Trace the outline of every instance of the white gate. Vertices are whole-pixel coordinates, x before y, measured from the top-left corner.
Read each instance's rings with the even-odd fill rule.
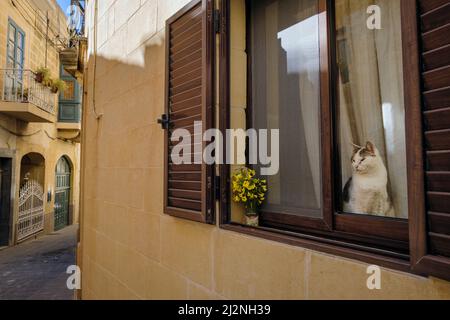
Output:
[[[36,180],[29,180],[20,188],[19,195],[19,215],[17,225],[17,240],[18,242],[44,229],[44,195],[43,188]]]

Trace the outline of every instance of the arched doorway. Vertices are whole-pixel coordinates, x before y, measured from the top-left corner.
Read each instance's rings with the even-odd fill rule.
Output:
[[[19,211],[17,225],[17,242],[22,241],[44,230],[44,194],[45,160],[41,154],[35,153],[28,153],[21,160],[19,192]]]
[[[63,156],[59,160],[56,166],[55,179],[55,190],[54,219],[54,227],[55,231],[63,228],[69,225],[69,211],[71,188],[71,167],[69,162],[67,158]]]

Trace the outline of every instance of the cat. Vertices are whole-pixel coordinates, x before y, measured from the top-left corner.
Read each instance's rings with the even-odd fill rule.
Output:
[[[353,172],[352,176],[345,185],[343,193],[344,211],[350,213],[393,217],[393,208],[389,197],[387,188],[388,182],[388,173],[378,150],[373,143],[367,142],[365,147],[355,146],[351,160]]]

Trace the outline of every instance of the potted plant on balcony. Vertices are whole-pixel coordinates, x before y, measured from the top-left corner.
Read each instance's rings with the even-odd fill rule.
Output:
[[[28,102],[29,100],[29,89],[27,88],[23,90],[22,99],[23,102]]]
[[[243,203],[246,209],[245,218],[245,224],[250,226],[257,227],[259,224],[259,215],[258,210],[264,201],[267,190],[267,181],[263,179],[257,178],[255,170],[246,168],[242,168],[235,173],[232,178],[232,183],[233,201],[237,203]]]
[[[66,83],[62,80],[61,79],[57,79],[52,81],[51,88],[52,93],[58,94],[56,93],[60,92],[63,92],[67,87]]]
[[[42,67],[40,67],[36,70],[35,75],[36,73],[35,78],[36,82],[46,84],[44,83],[48,83],[50,79],[50,71],[48,68]]]

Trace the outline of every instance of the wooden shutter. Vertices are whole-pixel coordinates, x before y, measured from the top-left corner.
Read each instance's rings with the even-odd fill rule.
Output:
[[[422,105],[423,133],[424,147],[423,154],[425,171],[423,175],[425,182],[424,192],[425,214],[419,215],[410,222],[412,243],[411,252],[413,267],[416,271],[450,280],[450,36],[450,0],[419,0],[417,8],[414,1],[410,1],[411,10],[410,14],[418,13],[420,26],[415,30],[419,30],[418,44],[420,67],[421,99]],[[417,166],[411,170],[421,170]],[[413,12],[412,7],[416,7]]]
[[[214,222],[214,212],[213,196],[214,179],[213,167],[205,164],[186,164],[178,165],[172,164],[170,155],[172,147],[177,143],[171,143],[171,135],[175,129],[183,128],[188,130],[192,135],[191,149],[194,150],[194,121],[201,121],[203,130],[211,129],[213,120],[214,74],[213,61],[214,55],[213,0],[194,0],[187,5],[168,20],[166,24],[166,115],[167,123],[165,141],[165,188],[164,201],[165,213],[178,217],[196,221],[210,223]],[[206,147],[203,141],[202,150]]]

